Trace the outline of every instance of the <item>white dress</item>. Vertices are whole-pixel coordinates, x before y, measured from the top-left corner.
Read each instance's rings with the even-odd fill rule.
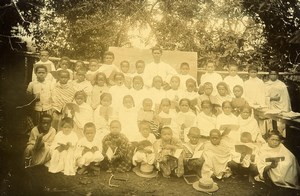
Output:
[[[217,89],[216,87],[218,83],[223,81],[222,76],[219,74],[215,72],[211,73],[206,73],[202,75],[200,81],[201,81],[201,85],[204,85],[204,83],[208,82],[212,83],[213,87],[213,90],[212,95],[216,95],[217,93]]]
[[[119,117],[118,117],[121,124],[121,133],[122,133],[127,137],[129,141],[133,141],[139,132],[137,120],[137,109],[135,108],[134,107],[129,109],[122,106],[119,111]]]

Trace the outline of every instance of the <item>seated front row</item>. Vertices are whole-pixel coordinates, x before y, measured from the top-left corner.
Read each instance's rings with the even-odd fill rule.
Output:
[[[139,175],[145,177],[154,177],[157,173],[154,168],[161,172],[164,177],[168,178],[173,174],[180,177],[186,174],[194,173],[203,179],[226,178],[234,174],[238,174],[245,171],[257,180],[280,186],[298,189],[299,187],[298,176],[299,168],[297,160],[291,152],[281,144],[280,132],[270,131],[265,144],[253,142],[251,133],[247,132],[242,133],[239,141],[233,145],[229,145],[223,141],[221,132],[217,129],[210,130],[209,137],[201,137],[200,129],[196,127],[191,127],[187,134],[188,141],[183,143],[176,137],[173,136],[173,130],[169,127],[162,127],[159,140],[154,137],[147,121],[141,121],[139,125],[139,134],[133,142],[129,142],[127,138],[122,132],[121,122],[114,120],[110,123],[109,128],[110,132],[102,138],[97,132],[94,124],[90,122],[85,124],[83,131],[84,137],[79,140],[74,130],[74,124],[72,119],[68,117],[62,119],[58,133],[50,126],[52,119],[51,115],[45,114],[41,116],[39,125],[33,128],[25,152],[25,167],[31,167],[39,165],[46,165],[51,173],[57,173],[61,172],[67,175],[83,174],[91,172],[98,176],[100,172],[100,168],[109,172],[122,172],[131,171],[132,165],[136,166],[133,170]]]

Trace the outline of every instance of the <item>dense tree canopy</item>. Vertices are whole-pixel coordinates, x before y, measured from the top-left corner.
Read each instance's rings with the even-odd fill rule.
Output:
[[[112,1],[104,0],[56,0],[46,1],[36,0],[26,1],[6,0],[1,2],[0,9],[4,11],[0,18],[1,27],[6,26],[5,31],[1,34],[9,36],[13,34],[26,36],[33,39],[35,45],[28,45],[29,51],[47,47],[55,56],[66,55],[73,58],[87,59],[93,57],[99,57],[110,46],[134,45],[133,39],[139,39],[146,49],[156,44],[161,45],[164,49],[190,51],[198,52],[199,68],[209,58],[219,59],[219,69],[224,68],[228,62],[234,60],[238,62],[243,70],[248,63],[260,64],[263,68],[277,62],[282,68],[290,67],[298,62],[299,45],[288,43],[299,26],[299,20],[300,6],[298,0],[249,0],[245,1],[235,0],[175,0],[116,0]],[[15,16],[9,19],[6,13],[12,9]]]

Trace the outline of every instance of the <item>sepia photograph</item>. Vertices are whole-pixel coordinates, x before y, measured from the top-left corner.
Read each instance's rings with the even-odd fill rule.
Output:
[[[300,88],[300,0],[0,0],[0,196],[119,196],[211,195],[222,196],[300,196]]]

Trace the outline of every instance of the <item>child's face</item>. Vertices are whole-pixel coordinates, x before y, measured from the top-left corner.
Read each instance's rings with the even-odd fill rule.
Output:
[[[153,104],[152,100],[148,99],[147,99],[143,101],[143,109],[146,111],[151,111],[152,109]]]
[[[106,96],[104,97],[103,97],[101,101],[101,105],[107,107],[111,105],[112,103],[112,101],[110,97]]]
[[[211,133],[210,136],[210,140],[213,145],[219,145],[221,140],[221,136],[217,133]]]
[[[106,82],[106,77],[103,75],[99,75],[97,79],[97,84],[100,86],[104,86]]]
[[[116,135],[118,135],[121,131],[121,126],[120,122],[115,121],[111,123],[110,126],[110,130],[111,134]]]
[[[275,148],[279,146],[281,142],[281,141],[279,137],[280,136],[274,135],[273,135],[267,139],[268,146],[271,148]]]
[[[79,68],[84,67],[84,64],[80,62],[76,62],[75,67],[76,68],[74,68],[77,73],[78,69],[81,69]]]
[[[149,135],[151,131],[149,125],[147,124],[142,124],[139,126],[139,130],[143,137],[148,138]]]
[[[180,84],[180,79],[177,77],[172,77],[170,83],[171,88],[174,90],[178,90],[178,88]]]
[[[161,135],[161,139],[164,141],[170,141],[172,139],[173,133],[172,135],[172,130],[168,128],[164,128],[163,130],[162,128]]]
[[[91,71],[95,71],[99,68],[99,64],[96,62],[90,62],[89,67],[90,72]]]
[[[43,63],[44,62],[48,61],[49,57],[49,56],[48,52],[44,51],[43,50],[40,54],[40,59]]]
[[[233,92],[236,98],[240,98],[242,96],[243,92],[243,90],[239,87],[234,87],[233,90]]]
[[[251,143],[252,141],[251,134],[250,137],[245,136],[241,136],[240,140],[241,140],[242,143]]]
[[[37,80],[42,82],[43,81],[45,80],[47,73],[45,69],[43,68],[38,68],[36,72]]]
[[[104,65],[105,64],[111,65],[113,63],[114,59],[115,58],[111,55],[106,55],[103,60],[104,61]]]
[[[211,96],[210,95],[212,94],[213,89],[212,85],[205,85],[204,90],[205,95]]]
[[[130,66],[129,63],[125,62],[123,62],[120,66],[122,72],[124,73],[128,73],[129,71]]]
[[[186,86],[188,92],[192,92],[195,91],[196,86],[194,82],[188,82],[187,81]]]
[[[83,104],[85,101],[85,97],[82,95],[77,95],[75,98],[75,102],[79,105]]]
[[[235,76],[237,75],[238,68],[235,66],[230,66],[229,69],[229,75],[234,77]]]
[[[124,84],[124,77],[121,75],[116,75],[114,80],[115,80],[116,85],[120,86]]]
[[[48,132],[49,128],[50,130],[51,122],[52,122],[51,118],[45,117],[44,116],[41,120],[40,125],[41,130],[42,128],[42,132]]]
[[[123,101],[123,104],[125,108],[129,109],[133,107],[134,106],[134,102],[133,102],[132,98],[128,97],[125,97]]]
[[[61,128],[62,132],[66,135],[70,134],[73,128],[71,124],[65,123]]]
[[[157,89],[161,89],[163,82],[161,79],[162,78],[155,77],[153,80],[153,87]]]
[[[143,73],[145,68],[145,64],[143,63],[137,63],[136,68],[136,70],[138,74],[142,74]]]
[[[179,107],[180,107],[180,111],[184,113],[189,111],[189,103],[186,101],[182,101]]]
[[[225,115],[230,115],[232,111],[232,108],[230,104],[229,103],[225,103],[223,107],[222,108],[223,111]]]
[[[84,81],[85,79],[85,72],[81,71],[78,71],[76,74],[77,78],[77,82],[79,83]]]
[[[188,65],[182,65],[180,69],[180,73],[183,75],[187,75],[189,73],[190,69]]]
[[[256,70],[249,70],[249,76],[252,78],[256,78],[258,73]]]
[[[133,82],[133,89],[138,90],[142,89],[144,84],[143,85],[143,81],[140,79],[134,79]]]
[[[226,96],[227,92],[226,88],[224,87],[226,86],[220,85],[217,87],[218,92],[220,96]]]
[[[96,131],[94,127],[88,127],[84,130],[84,134],[86,138],[89,142],[92,142],[94,139],[96,132]]]
[[[200,132],[195,131],[191,130],[190,130],[187,136],[188,136],[189,139],[191,144],[194,145],[196,145],[198,142],[200,138]]]
[[[252,112],[248,109],[247,108],[243,109],[243,110],[240,115],[242,119],[246,120],[247,119],[250,117],[251,113]]]
[[[65,70],[68,69],[68,65],[67,67],[68,62],[65,60],[63,60],[60,64],[61,69]]]
[[[202,111],[207,115],[211,115],[212,113],[212,106],[209,104],[204,103],[202,106]]]
[[[59,79],[59,83],[62,84],[67,84],[68,80],[69,82],[70,77],[68,73],[61,73]]]
[[[276,81],[278,79],[278,75],[277,75],[276,71],[271,71],[269,74],[269,79],[272,81]]]
[[[213,63],[208,63],[206,67],[206,71],[209,73],[212,73],[214,71],[215,67]]]
[[[171,106],[169,101],[163,101],[161,104],[161,108],[163,112],[168,113],[169,113],[170,108]]]

